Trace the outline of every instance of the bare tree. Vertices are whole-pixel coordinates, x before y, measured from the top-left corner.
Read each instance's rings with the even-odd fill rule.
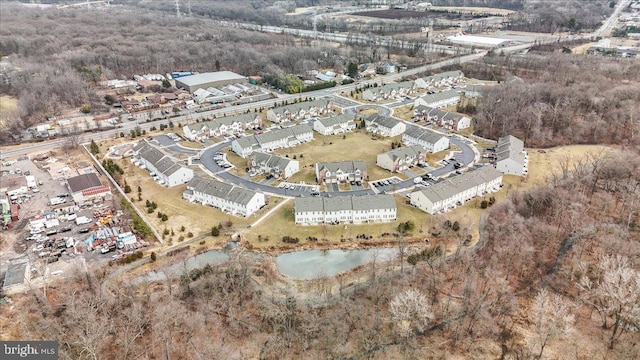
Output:
[[[541,359],[545,348],[552,339],[562,337],[573,331],[574,317],[570,312],[570,304],[567,300],[556,294],[549,294],[546,289],[542,289],[536,296],[530,310],[530,317],[533,322],[535,335],[533,346],[533,351],[537,353],[536,358]]]
[[[411,337],[416,332],[422,332],[433,316],[426,295],[415,289],[408,289],[403,292],[395,296],[393,300],[389,303],[390,308],[391,318],[397,328],[398,334],[403,337]]]
[[[584,301],[595,309],[601,317],[603,329],[611,329],[611,334],[609,340],[609,349],[613,348],[616,339],[620,337],[625,330],[637,332],[640,328],[640,272],[632,268],[627,258],[619,256],[602,256],[596,266],[593,279],[586,275],[579,280],[578,287],[585,292],[583,297]],[[609,325],[609,319],[614,321]]]

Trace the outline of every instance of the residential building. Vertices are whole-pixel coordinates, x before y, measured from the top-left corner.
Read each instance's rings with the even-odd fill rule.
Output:
[[[183,128],[183,132],[186,138],[192,141],[197,141],[214,137],[228,136],[238,134],[250,129],[255,129],[262,126],[262,119],[255,113],[247,113],[244,114],[219,118],[209,121],[186,125]]]
[[[476,170],[470,171],[460,175],[454,176],[415,192],[411,193],[411,204],[428,213],[432,214],[462,205],[467,201],[477,196],[498,191],[502,184],[502,174],[492,166],[485,166]]]
[[[197,89],[206,89],[212,87],[220,87],[226,85],[238,83],[247,82],[246,77],[229,71],[221,71],[217,72],[210,72],[193,75],[178,77],[180,78],[175,79],[175,86],[178,88],[183,88],[193,94]]]
[[[67,179],[67,185],[69,192],[76,203],[80,204],[96,200],[104,200],[104,198],[111,195],[111,191],[109,187],[102,184],[97,174],[91,172]]]
[[[171,187],[181,184],[186,183],[192,179],[194,175],[193,170],[180,164],[175,160],[145,140],[142,140],[133,148],[134,154],[139,160],[141,164],[145,166],[150,172],[155,174],[158,178],[158,183]]]
[[[425,161],[425,149],[419,145],[413,145],[409,146],[397,148],[388,152],[377,155],[376,165],[392,172],[402,172]]]
[[[470,84],[466,86],[466,87],[463,91],[464,96],[467,98],[472,98],[474,99],[481,98],[488,87],[487,85],[480,85]]]
[[[528,170],[528,155],[525,150],[523,141],[511,135],[508,135],[503,137],[499,138],[498,143],[495,149],[496,151],[496,169],[504,174],[511,174],[521,176],[526,175]]]
[[[428,107],[423,105],[419,105],[414,110],[414,121],[425,121],[428,123],[436,124],[446,129],[458,131],[470,127],[471,123],[471,119],[464,115],[445,111],[438,109]]]
[[[415,126],[408,126],[402,137],[402,142],[408,145],[421,145],[428,153],[436,153],[448,149],[450,145],[449,138],[443,134],[430,129],[423,128]]]
[[[406,124],[399,120],[390,117],[384,116],[378,114],[374,114],[369,116],[365,117],[365,126],[367,131],[370,132],[387,137],[392,137],[397,136],[403,134],[406,129]]]
[[[414,104],[414,108],[421,105],[433,108],[440,108],[456,104],[460,101],[460,94],[456,90],[452,89],[444,91],[431,94],[427,94],[420,97],[415,100]]]
[[[297,121],[330,113],[334,111],[334,105],[332,101],[325,99],[319,99],[311,101],[301,102],[289,105],[277,107],[268,110],[266,114],[267,120],[276,123],[285,123],[291,121]]]
[[[447,86],[452,86],[459,83],[463,81],[464,73],[463,75],[462,71],[457,70],[455,71],[450,71],[432,75],[424,78],[418,78],[415,82],[416,87],[423,89],[428,89],[436,87]]]
[[[257,174],[267,174],[279,179],[286,179],[300,170],[299,161],[288,158],[275,155],[267,154],[260,152],[253,152],[247,159],[247,166],[250,172]]]
[[[336,162],[316,163],[315,167],[316,179],[319,184],[326,183],[337,183],[355,181],[361,182],[367,180],[368,178],[366,163],[360,160],[347,160]]]
[[[397,208],[394,196],[389,194],[383,194],[380,195],[346,196],[330,197],[301,197],[295,198],[294,210],[295,224],[300,224],[311,225],[323,223],[353,223],[386,222],[395,221],[397,217]]]
[[[387,84],[387,85],[376,87],[371,87],[367,89],[363,93],[363,99],[366,100],[376,102],[391,99],[393,99],[404,96],[412,95],[415,93],[415,89],[414,82],[410,81],[406,81],[404,82]]]
[[[200,203],[203,205],[208,205],[234,215],[249,216],[253,214],[266,204],[264,194],[262,193],[249,190],[213,179],[199,177],[195,177],[187,183],[187,188],[183,193],[183,198],[193,203]]]
[[[344,114],[336,116],[327,118],[319,118],[318,120],[314,121],[313,128],[315,131],[325,136],[330,135],[341,134],[347,132],[353,131],[356,127],[356,123],[353,115]]]
[[[264,152],[269,152],[281,148],[293,147],[302,143],[313,140],[313,130],[309,125],[303,124],[299,124],[294,126],[286,128],[268,131],[261,134],[247,136],[234,140],[231,145],[233,151],[245,159],[255,151]]]

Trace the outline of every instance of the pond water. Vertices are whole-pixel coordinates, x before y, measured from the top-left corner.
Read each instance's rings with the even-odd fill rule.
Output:
[[[278,255],[275,259],[278,270],[283,274],[293,279],[300,280],[309,280],[326,276],[333,276],[341,272],[372,262],[375,256],[377,261],[382,262],[392,260],[397,254],[397,248],[375,248],[371,249],[341,250],[309,250],[297,251]],[[238,245],[231,242],[224,250],[211,250],[189,258],[182,262],[174,264],[163,270],[149,272],[146,276],[137,278],[133,282],[165,280],[168,275],[173,278],[181,276],[186,271],[202,268],[207,264],[216,265],[223,263],[230,259],[228,251]],[[256,253],[249,253],[258,256],[263,256]]]
[[[303,280],[308,280],[324,276],[333,276],[341,272],[372,262],[377,255],[376,261],[388,261],[393,259],[397,254],[397,249],[393,248],[377,248],[375,249],[339,250],[306,250],[287,253],[277,256],[275,259],[278,269],[281,273],[294,279]]]

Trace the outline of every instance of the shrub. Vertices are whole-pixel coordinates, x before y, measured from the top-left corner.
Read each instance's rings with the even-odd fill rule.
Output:
[[[299,238],[296,238],[288,236],[283,236],[282,241],[286,243],[288,243],[295,244],[299,242]]]
[[[459,222],[457,221],[455,221],[452,226],[452,230],[457,232],[460,228]]]
[[[184,232],[186,230],[184,225],[183,224],[180,228],[180,232]]]
[[[154,262],[156,261],[157,257],[156,253],[154,252],[152,252],[150,256],[151,261]]]
[[[187,238],[188,237],[190,238],[194,236],[192,232],[188,232],[187,234]]]
[[[213,227],[211,231],[211,235],[215,237],[216,237],[220,235],[220,231],[218,227]]]
[[[487,200],[482,200],[480,206],[481,204],[481,208],[483,209],[486,209],[488,207],[488,203]]]

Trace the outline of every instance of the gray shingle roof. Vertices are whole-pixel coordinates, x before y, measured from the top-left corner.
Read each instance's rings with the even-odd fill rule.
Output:
[[[327,118],[319,118],[317,121],[321,123],[323,126],[327,127],[331,127],[336,125],[343,124],[354,123],[355,126],[355,124],[353,115],[345,114]]]
[[[417,145],[408,146],[397,148],[388,152],[383,153],[393,160],[398,158],[413,157],[417,156],[424,152],[424,150],[421,146]]]
[[[287,113],[297,113],[301,110],[307,110],[315,107],[318,108],[324,108],[329,104],[329,100],[323,99],[319,99],[311,101],[302,102],[284,106],[277,107],[269,110],[278,115],[283,115]]]
[[[247,148],[252,147],[257,148],[261,145],[284,139],[291,138],[304,134],[312,132],[312,128],[306,124],[299,124],[292,127],[282,129],[267,131],[262,134],[246,136],[239,139],[233,140],[236,142],[243,148]]]
[[[251,159],[256,163],[256,167],[261,165],[272,169],[277,168],[281,170],[287,167],[290,162],[295,160],[288,158],[275,155],[267,154],[260,152],[253,152],[251,155]]]
[[[155,167],[157,171],[167,176],[169,176],[184,167],[164,153],[147,142],[146,140],[141,140],[134,148],[138,152],[139,156],[149,162]]]
[[[348,160],[344,161],[334,162],[316,163],[319,170],[326,169],[333,173],[340,170],[344,173],[353,173],[357,170],[363,172],[367,171],[366,163],[361,160]]]
[[[502,174],[492,166],[485,166],[479,169],[465,173],[461,175],[452,177],[419,191],[433,203],[448,199],[459,193],[467,190],[482,184],[496,179],[502,176]]]
[[[515,161],[520,164],[524,165],[525,158],[523,153],[524,149],[524,145],[523,141],[511,135],[509,135],[499,138],[496,150],[497,161],[501,161],[507,159],[511,159]]]
[[[428,83],[432,81],[437,82],[443,79],[450,78],[457,78],[462,76],[463,75],[461,71],[460,70],[457,70],[453,71],[449,71],[432,75],[427,77],[423,78],[424,81]]]
[[[238,122],[242,124],[246,124],[252,122],[256,119],[257,115],[254,113],[248,113],[244,114],[219,118],[209,121],[192,124],[187,126],[190,130],[195,131],[201,131],[205,126],[210,129],[218,129],[220,126],[225,125],[230,126],[235,123]]]
[[[422,101],[423,100],[427,103],[432,103],[440,101],[449,99],[455,97],[459,97],[459,93],[455,90],[451,89],[452,90],[447,90],[445,91],[432,94],[427,94],[421,97]]]
[[[247,205],[256,193],[253,191],[245,189],[213,179],[198,177],[194,177],[187,185],[188,189],[192,189],[194,193],[197,192],[202,193],[226,200],[236,204]]]
[[[445,136],[432,130],[419,127],[415,126],[408,125],[404,133],[405,136],[417,139],[429,143],[434,144]]]
[[[372,94],[377,95],[385,93],[389,93],[393,91],[393,90],[404,89],[409,89],[414,87],[414,82],[412,81],[404,81],[404,82],[388,84],[380,87],[375,87],[369,88],[365,91],[370,91]]]
[[[439,109],[433,108],[423,105],[419,105],[415,108],[415,112],[425,113],[430,117],[436,117],[443,120],[454,120],[458,121],[464,117],[464,115],[449,112]]]
[[[391,129],[398,125],[400,121],[390,117],[379,115],[381,114],[374,114],[366,117],[366,121],[367,125],[374,124],[380,127]]]
[[[347,210],[357,210],[355,211],[382,209],[395,209],[396,205],[394,196],[389,194],[381,194],[377,195],[347,196],[331,197],[299,197],[295,199],[294,208],[296,212],[311,212],[309,211],[323,212]]]

